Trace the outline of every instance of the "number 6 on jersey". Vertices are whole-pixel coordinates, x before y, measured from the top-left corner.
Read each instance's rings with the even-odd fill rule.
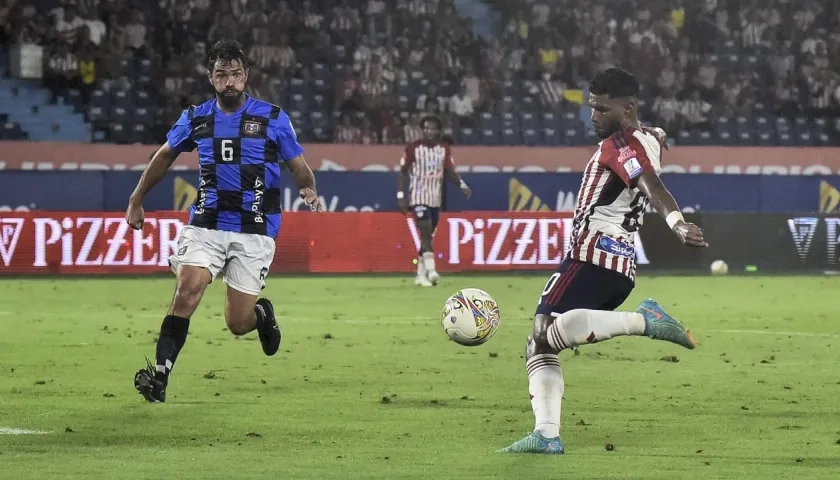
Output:
[[[233,140],[229,139],[222,139],[220,147],[222,160],[225,162],[232,162],[234,159],[234,151]]]

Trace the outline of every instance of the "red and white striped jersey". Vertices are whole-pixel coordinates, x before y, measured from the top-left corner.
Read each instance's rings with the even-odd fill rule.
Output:
[[[649,200],[636,186],[640,175],[652,171],[658,175],[661,171],[661,146],[656,136],[644,130],[631,128],[614,134],[600,143],[598,149],[586,166],[577,200],[569,253],[570,258],[590,263],[621,273],[634,281],[636,272],[634,241]]]
[[[421,205],[432,207],[441,207],[443,184],[446,168],[453,168],[454,164],[449,146],[443,143],[424,140],[418,140],[407,145],[403,156],[400,161],[400,167],[409,174],[409,193],[408,197],[410,206]]]

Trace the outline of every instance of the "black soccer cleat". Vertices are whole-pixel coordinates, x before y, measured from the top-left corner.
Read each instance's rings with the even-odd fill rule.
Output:
[[[276,321],[273,305],[267,298],[261,298],[255,303],[263,309],[264,314],[261,321],[257,321],[257,328],[263,351],[268,356],[273,356],[279,349],[281,341],[281,333],[278,325]]]
[[[147,360],[147,367],[138,371],[135,375],[134,380],[135,389],[150,403],[164,403],[166,399],[166,384],[162,381],[155,378],[156,371],[154,366]]]

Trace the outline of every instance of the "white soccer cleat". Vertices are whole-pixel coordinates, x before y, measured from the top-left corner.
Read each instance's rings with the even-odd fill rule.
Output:
[[[435,271],[431,271],[427,272],[427,278],[431,285],[436,286],[439,281],[439,274]]]
[[[418,276],[415,279],[415,285],[420,286],[426,287],[430,287],[434,286],[432,284],[427,278]]]

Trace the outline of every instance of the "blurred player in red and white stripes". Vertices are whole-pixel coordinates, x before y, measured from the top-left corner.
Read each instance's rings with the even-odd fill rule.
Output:
[[[565,451],[560,436],[561,402],[565,386],[558,355],[560,351],[624,335],[645,336],[674,343],[689,349],[695,348],[695,341],[686,329],[651,299],[644,300],[635,311],[613,311],[623,304],[635,286],[635,260],[634,237],[649,201],[683,244],[692,247],[707,247],[700,228],[685,221],[675,200],[660,179],[662,148],[666,146],[664,131],[642,127],[636,117],[639,85],[635,77],[622,69],[610,68],[598,74],[590,84],[590,103],[594,130],[603,141],[585,167],[575,213],[570,251],[542,290],[526,352],[526,368],[529,378],[529,392],[536,421],[533,433],[505,448],[501,452],[561,454]]]
[[[426,116],[419,122],[423,132],[423,138],[408,144],[400,161],[397,196],[400,212],[405,213],[411,210],[420,235],[420,248],[418,254],[418,264],[415,284],[423,286],[435,286],[440,278],[436,270],[432,240],[438,223],[443,193],[443,184],[445,177],[458,184],[468,200],[472,192],[455,169],[450,144],[441,138],[442,124],[440,119],[434,116]],[[408,189],[404,188],[408,178]]]

